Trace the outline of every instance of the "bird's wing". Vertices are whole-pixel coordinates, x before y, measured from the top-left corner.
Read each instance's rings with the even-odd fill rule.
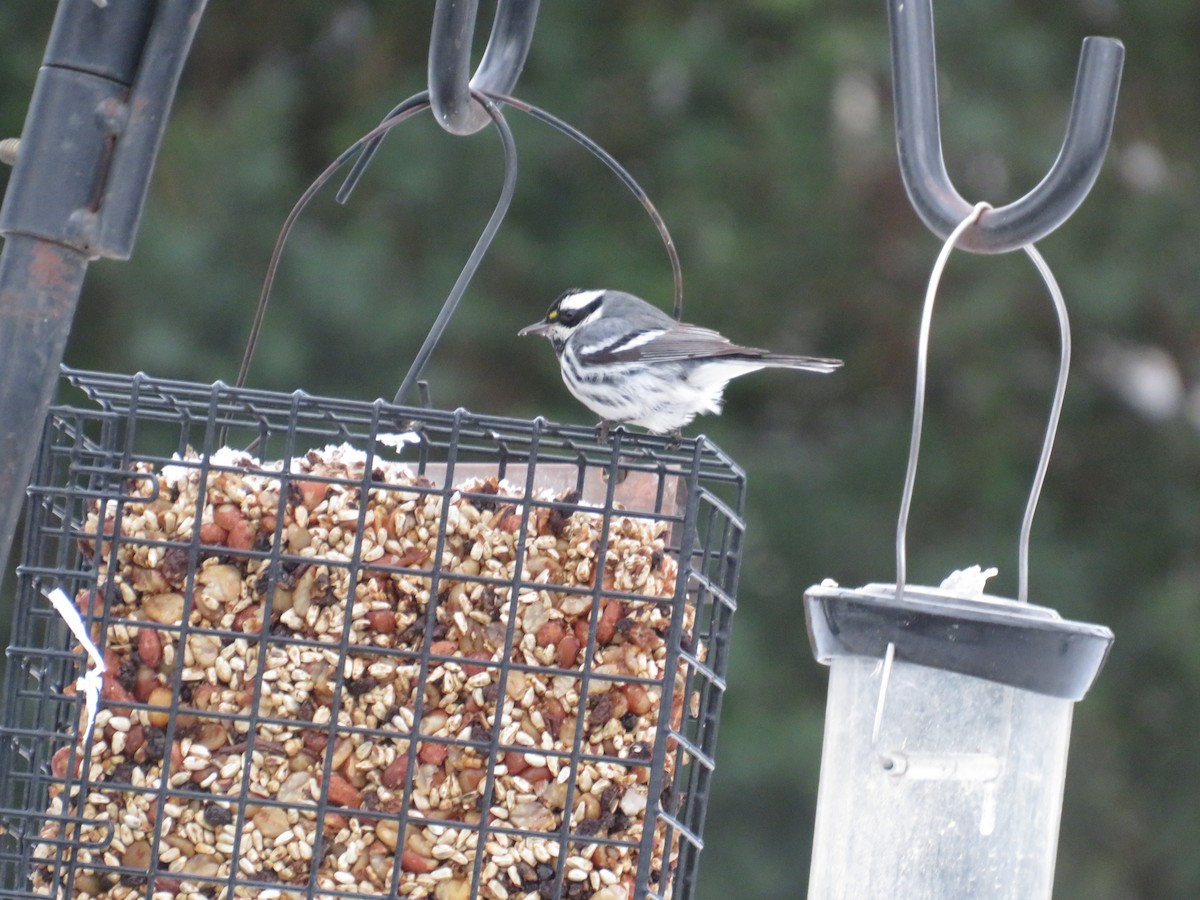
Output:
[[[756,357],[764,355],[765,351],[735,345],[726,338],[713,330],[687,324],[670,322],[669,326],[660,327],[654,325],[631,331],[616,323],[602,320],[589,327],[585,343],[579,353],[582,361],[595,364],[642,361],[668,362],[734,355]]]

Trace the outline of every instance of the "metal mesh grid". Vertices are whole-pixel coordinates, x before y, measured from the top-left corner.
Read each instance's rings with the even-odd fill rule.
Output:
[[[693,896],[721,702],[740,553],[744,477],[735,464],[703,437],[674,447],[660,437],[620,434],[601,446],[590,429],[332,399],[67,370],[66,379],[94,402],[51,408],[33,482],[0,731],[0,896],[177,896],[686,898]],[[96,732],[88,748],[79,745],[82,702],[72,690],[84,656],[40,593],[55,586],[74,596],[109,664]],[[419,442],[393,451],[376,438],[410,430]],[[401,540],[398,526],[422,509],[433,518]]]

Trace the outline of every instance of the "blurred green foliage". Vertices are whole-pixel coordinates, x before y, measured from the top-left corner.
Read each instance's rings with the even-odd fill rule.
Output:
[[[779,351],[844,356],[846,370],[826,379],[767,372],[732,387],[725,416],[698,424],[749,471],[749,533],[716,780],[702,861],[703,898],[785,898],[804,894],[821,748],[825,671],[811,659],[801,612],[803,588],[828,576],[851,585],[894,578],[894,528],[909,433],[918,307],[938,244],[910,211],[895,165],[885,4],[858,0],[609,0],[603,3],[545,2],[518,95],[568,119],[617,155],[646,187],[671,228],[684,263],[688,318]],[[1094,32],[1122,37],[1129,51],[1114,142],[1103,174],[1081,211],[1041,246],[1068,296],[1077,351],[1061,429],[1034,532],[1031,597],[1069,617],[1108,624],[1118,637],[1108,666],[1076,714],[1059,857],[1057,896],[1101,900],[1200,896],[1200,793],[1193,778],[1200,755],[1200,601],[1200,173],[1200,5],[1146,0],[961,0],[936,4],[944,144],[952,177],[965,196],[1004,204],[1035,185],[1052,161],[1062,137],[1081,37]],[[73,365],[211,381],[233,379],[276,230],[298,195],[329,161],[403,97],[422,89],[432,0],[257,0],[252,4],[211,2],[182,82],[132,261],[92,267],[66,358]],[[327,190],[305,215],[287,247],[251,385],[368,398],[392,395],[497,198],[501,162],[494,133],[452,138],[425,115],[393,131],[349,206],[339,208]],[[929,406],[909,542],[910,578],[929,583],[971,562],[1001,566],[996,593],[1015,594],[1017,533],[1057,368],[1057,328],[1043,288],[1023,257],[953,257],[934,324]],[[652,224],[605,168],[555,132],[512,111],[522,171],[514,208],[428,369],[437,405],[589,422],[561,385],[549,348],[514,336],[568,286],[615,286],[670,304],[670,269]],[[47,0],[9,0],[0,7],[0,131],[18,134],[54,8]],[[1122,398],[1132,379],[1112,347],[1155,349],[1160,386],[1176,374],[1180,391],[1157,413]]]

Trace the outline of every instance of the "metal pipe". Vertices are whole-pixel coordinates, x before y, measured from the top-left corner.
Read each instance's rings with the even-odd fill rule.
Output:
[[[49,403],[52,397],[88,261],[86,254],[67,246],[24,235],[8,234],[0,260],[0,571],[6,571],[8,554],[23,504],[24,494]]]
[[[0,212],[0,233],[6,238],[0,257],[0,570],[5,569],[44,418],[53,395],[88,261],[100,257],[125,259],[131,252],[148,183],[178,79],[206,0],[130,0],[102,6],[89,0],[60,0],[21,136],[18,156]]]

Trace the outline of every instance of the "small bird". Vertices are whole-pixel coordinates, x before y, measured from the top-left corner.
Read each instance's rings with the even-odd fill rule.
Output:
[[[736,345],[715,331],[676,321],[661,310],[631,294],[619,291],[570,289],[556,299],[542,321],[520,330],[519,335],[542,335],[549,339],[559,360],[563,380],[572,394],[602,419],[597,429],[603,440],[612,424],[629,424],[674,437],[699,414],[721,412],[723,391],[731,379],[763,368],[780,367],[828,373],[843,365],[842,360],[772,354],[760,349]]]

